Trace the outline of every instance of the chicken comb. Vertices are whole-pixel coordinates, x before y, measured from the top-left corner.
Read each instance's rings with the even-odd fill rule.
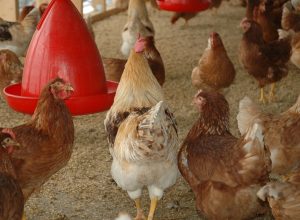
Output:
[[[14,140],[16,137],[13,131],[11,130],[13,129],[7,128],[3,128],[1,132],[4,133],[9,134]]]
[[[217,32],[211,32],[210,35],[210,37],[215,37],[219,35]]]
[[[195,95],[194,98],[195,96],[195,98],[199,96],[203,91],[202,89],[199,89]]]
[[[247,21],[251,21],[246,17],[245,17],[241,20],[240,25],[241,28],[243,24],[243,23]]]
[[[138,34],[138,37],[135,44],[134,48],[136,53],[140,53],[144,51],[145,47],[145,39],[143,36],[142,38],[140,34]]]

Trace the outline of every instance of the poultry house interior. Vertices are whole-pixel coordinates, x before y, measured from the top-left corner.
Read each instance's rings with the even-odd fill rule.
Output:
[[[236,72],[234,82],[223,91],[230,107],[229,130],[234,136],[240,137],[236,116],[239,110],[239,101],[247,96],[261,107],[263,112],[278,114],[285,111],[294,105],[300,93],[300,70],[292,63],[288,62],[289,73],[276,84],[276,96],[273,102],[263,104],[258,101],[260,91],[255,78],[248,74],[239,58],[239,49],[243,31],[238,25],[245,16],[246,8],[240,5],[240,0],[222,1],[222,3],[215,14],[211,9],[199,13],[189,21],[187,26],[182,18],[173,25],[169,22],[173,12],[158,10],[147,3],[148,13],[155,30],[155,45],[162,58],[165,70],[165,81],[162,88],[165,100],[176,118],[178,129],[178,140],[180,145],[199,116],[199,112],[191,103],[197,89],[192,85],[191,74],[194,67],[198,65],[199,59],[208,45],[208,39],[211,32],[217,32],[221,37],[228,56],[233,64]],[[30,197],[25,206],[26,219],[31,220],[85,220],[109,220],[114,219],[123,211],[134,217],[136,213],[134,201],[116,184],[111,175],[112,158],[110,154],[107,138],[103,122],[106,116],[107,112],[73,117],[75,137],[72,155],[67,165],[53,176],[37,191]],[[181,175],[177,180],[176,184],[166,190],[156,209],[154,219],[168,220],[191,220],[202,219],[197,213],[194,193]],[[101,55],[105,57],[127,59],[120,51],[122,40],[121,34],[127,19],[127,12],[122,12],[92,24],[96,43]],[[13,111],[4,100],[0,98],[0,127],[12,127],[28,122],[31,116]],[[149,197],[146,188],[143,192],[141,204],[145,214],[149,212]],[[262,220],[271,218],[267,216],[254,218]],[[269,89],[272,85],[268,84],[265,88]]]

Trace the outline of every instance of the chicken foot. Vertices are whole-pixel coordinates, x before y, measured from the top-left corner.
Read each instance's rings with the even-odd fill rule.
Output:
[[[271,85],[271,89],[270,90],[268,100],[269,98],[269,102],[271,102],[275,100],[275,91],[274,93],[275,89],[275,83],[272,83]]]
[[[154,215],[158,201],[158,197],[154,196],[155,197],[151,198],[151,202],[149,214],[147,220],[153,220]]]
[[[211,16],[215,16],[218,15],[218,9],[214,7],[211,9]]]
[[[264,88],[260,88],[260,97],[259,101],[263,103],[264,105],[266,102],[266,101],[264,93]]]
[[[137,211],[137,217],[136,215],[135,220],[144,220],[146,219],[143,213],[143,211],[141,207],[141,200],[142,199],[139,198],[135,199],[135,203]]]
[[[25,213],[23,213],[22,218],[22,220],[26,220]]]
[[[185,20],[184,28],[188,28],[189,27],[188,20]]]

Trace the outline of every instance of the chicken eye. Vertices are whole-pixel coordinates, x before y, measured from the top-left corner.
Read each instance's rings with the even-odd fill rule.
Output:
[[[153,30],[149,27],[146,26],[145,28],[151,33],[153,33]]]
[[[9,138],[5,138],[3,142],[4,143],[6,144],[9,143]]]

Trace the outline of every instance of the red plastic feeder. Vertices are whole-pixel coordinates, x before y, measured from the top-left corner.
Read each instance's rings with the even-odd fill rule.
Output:
[[[156,0],[158,5],[161,9],[169,11],[184,12],[197,12],[202,11],[208,9],[211,3],[211,1],[209,0]]]
[[[106,81],[102,62],[98,49],[87,28],[86,24],[81,15],[70,0],[52,0],[38,25],[27,52],[22,80],[22,84],[16,84],[8,86],[4,90],[8,104],[12,108],[17,111],[30,114],[34,112],[40,92],[49,81],[57,77],[61,77],[66,81],[71,83],[75,91],[72,97],[66,100],[66,104],[73,115],[78,115],[94,113],[109,109],[112,104],[118,83]]]

